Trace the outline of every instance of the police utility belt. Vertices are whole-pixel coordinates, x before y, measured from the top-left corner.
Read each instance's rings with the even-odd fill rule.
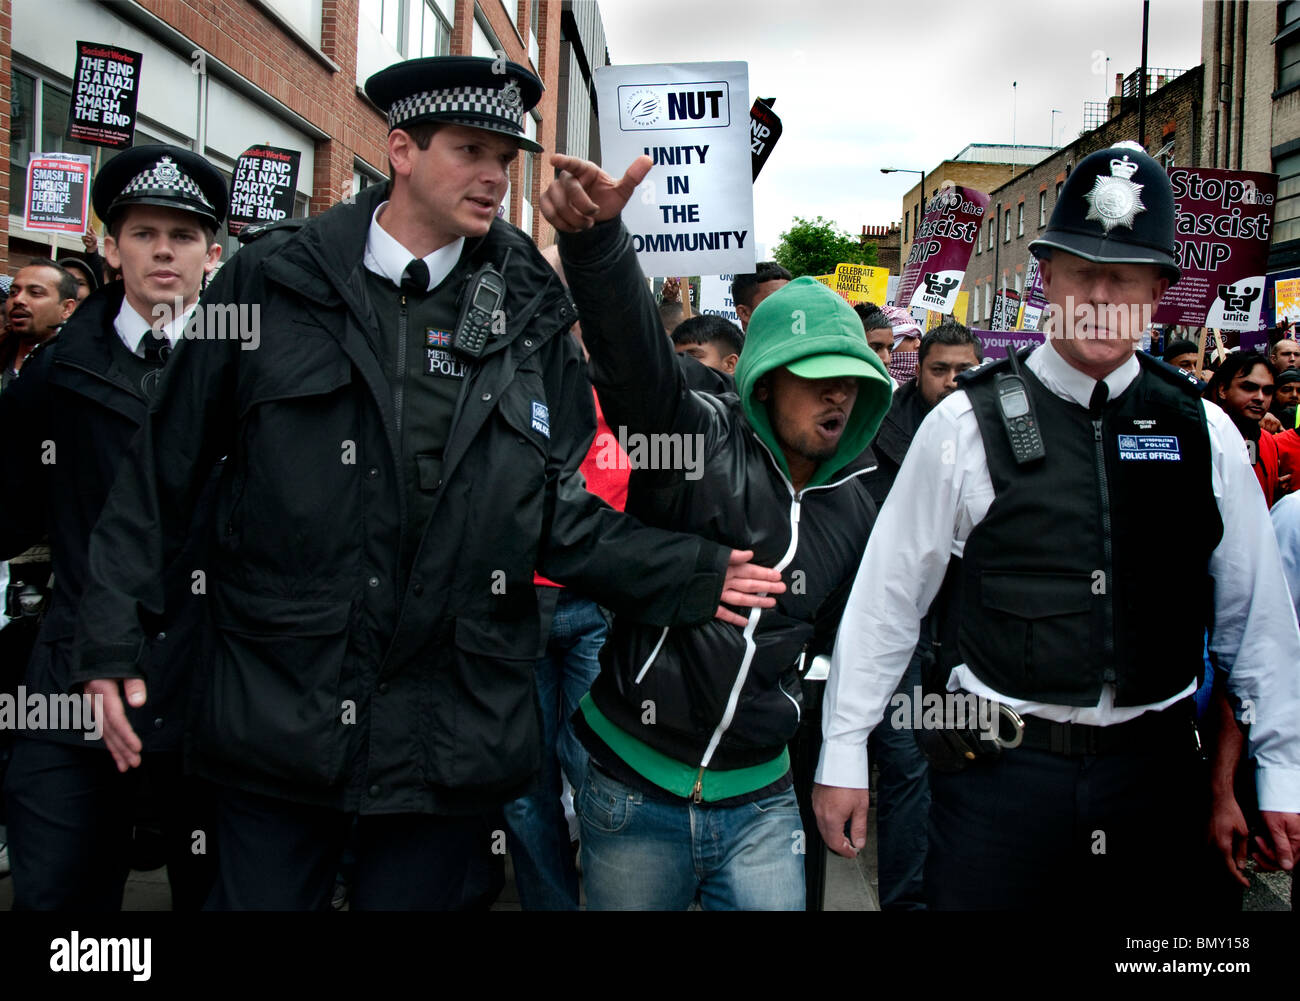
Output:
[[[916,730],[916,740],[931,766],[942,772],[959,772],[978,760],[998,757],[1005,751],[1026,747],[1071,757],[1115,753],[1149,753],[1177,749],[1181,745],[1201,749],[1193,713],[1195,699],[1188,697],[1158,712],[1149,711],[1127,722],[1104,726],[1052,721],[1032,715],[1022,716],[1005,704],[999,704],[992,730],[987,734],[976,726],[959,727],[946,715],[943,728]],[[960,691],[953,694],[962,699],[975,700],[972,694]]]

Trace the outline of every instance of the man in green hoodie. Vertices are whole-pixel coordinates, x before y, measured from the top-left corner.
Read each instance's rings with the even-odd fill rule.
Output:
[[[736,372],[737,393],[715,396],[692,392],[682,379],[619,213],[650,168],[649,157],[638,158],[618,182],[590,162],[554,155],[560,174],[541,198],[544,213],[560,233],[559,246],[591,356],[589,370],[611,428],[625,443],[631,471],[627,511],[648,524],[690,531],[719,542],[744,542],[758,560],[784,573],[774,608],[750,610],[742,629],[722,622],[687,628],[643,627],[619,617],[602,657],[602,672],[575,716],[575,726],[593,761],[579,799],[587,904],[594,909],[684,909],[696,900],[706,909],[802,909],[804,835],[792,786],[787,746],[801,715],[800,675],[816,653],[829,648],[876,511],[860,478],[871,467],[859,459],[890,403],[890,381],[851,307],[812,278],[796,279],[755,308]]]

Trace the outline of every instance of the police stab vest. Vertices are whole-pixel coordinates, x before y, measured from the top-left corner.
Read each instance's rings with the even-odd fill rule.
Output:
[[[963,383],[978,422],[995,496],[985,518],[970,533],[962,559],[952,560],[941,596],[940,664],[944,677],[961,662],[992,689],[1015,698],[1069,706],[1096,705],[1104,683],[1114,683],[1116,706],[1149,704],[1173,697],[1201,674],[1204,631],[1212,622],[1213,583],[1208,571],[1209,557],[1222,536],[1222,523],[1212,490],[1210,441],[1205,416],[1193,382],[1140,353],[1141,375],[1094,420],[1086,409],[1049,391],[1026,366],[1023,374],[1045,444],[1046,458],[1023,466],[1016,465],[998,410],[994,376],[1008,368],[1006,362],[984,367]],[[1174,533],[1163,528],[1171,511],[1192,530]]]

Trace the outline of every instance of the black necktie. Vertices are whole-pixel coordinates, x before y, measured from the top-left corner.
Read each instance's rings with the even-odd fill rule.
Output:
[[[1098,381],[1092,393],[1089,404],[1089,415],[1095,418],[1100,416],[1108,400],[1109,393],[1107,384],[1103,381]]]
[[[155,364],[163,364],[170,353],[170,344],[167,338],[150,329],[146,334],[142,343],[143,353],[145,360]]]
[[[428,292],[429,278],[429,270],[424,260],[416,259],[409,263],[403,274],[401,285],[403,291],[423,293]]]

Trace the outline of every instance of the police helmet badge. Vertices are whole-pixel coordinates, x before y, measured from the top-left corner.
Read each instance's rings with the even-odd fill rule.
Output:
[[[1117,225],[1132,228],[1136,215],[1147,209],[1140,197],[1143,185],[1133,182],[1132,178],[1140,166],[1126,154],[1120,159],[1110,159],[1110,177],[1098,175],[1095,179],[1093,189],[1083,195],[1090,207],[1085,219],[1099,221],[1107,232]]]
[[[154,169],[154,179],[160,187],[180,187],[182,176],[179,169],[170,156],[162,156]]]
[[[518,83],[512,79],[503,86],[500,95],[501,102],[512,112],[518,112],[522,104],[522,97]]]

